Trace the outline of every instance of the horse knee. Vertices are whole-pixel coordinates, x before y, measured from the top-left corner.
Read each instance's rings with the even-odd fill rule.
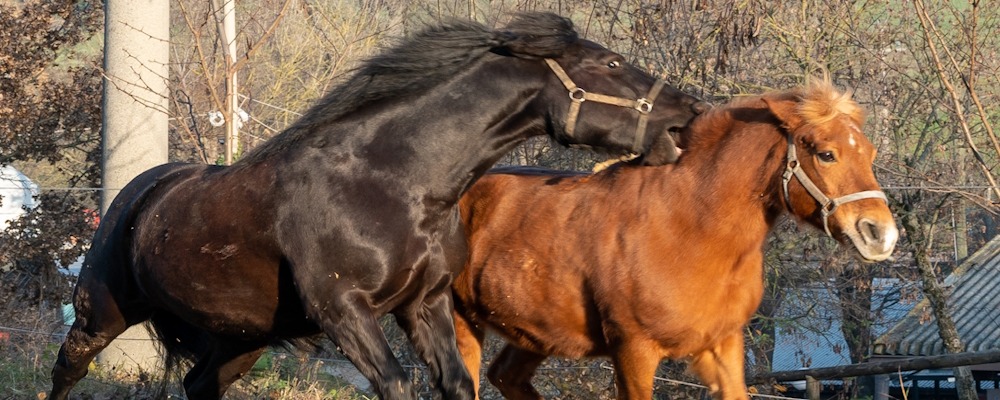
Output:
[[[88,333],[75,326],[67,333],[65,341],[60,350],[60,356],[58,361],[64,362],[64,365],[72,365],[83,361],[87,365],[102,350],[110,344],[112,340],[120,334],[123,330],[115,330],[108,332],[98,332]]]
[[[64,399],[68,397],[69,392],[79,380],[87,375],[89,366],[94,357],[110,343],[116,335],[106,336],[84,332],[79,325],[74,325],[67,335],[65,340],[58,353],[57,359],[51,373],[51,378],[53,385],[50,397],[54,399]]]

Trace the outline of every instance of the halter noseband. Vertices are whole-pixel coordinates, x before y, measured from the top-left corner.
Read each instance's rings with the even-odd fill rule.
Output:
[[[828,198],[812,181],[802,170],[798,161],[793,136],[787,134],[788,144],[788,148],[786,168],[782,176],[784,197],[787,207],[791,212],[791,204],[788,192],[788,184],[793,176],[797,178],[800,183],[815,200],[820,203],[823,223],[825,231],[828,236],[833,237],[828,226],[828,217],[842,204],[868,198],[874,198],[881,199],[888,203],[886,195],[880,190],[873,190],[863,191],[847,195],[832,199]]]
[[[565,130],[567,136],[573,137],[574,132],[581,104],[586,100],[636,109],[640,113],[635,138],[632,150],[637,153],[641,152],[644,137],[648,121],[648,115],[652,109],[654,101],[665,84],[663,80],[658,79],[644,98],[633,100],[587,92],[576,85],[556,61],[549,59],[545,59],[546,62],[564,85],[569,92],[571,102],[566,121]]]

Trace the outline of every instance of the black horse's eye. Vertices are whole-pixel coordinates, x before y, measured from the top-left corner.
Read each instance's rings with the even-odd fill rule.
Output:
[[[836,161],[836,159],[832,152],[827,151],[825,152],[821,152],[817,154],[817,156],[822,162],[827,163],[832,163]]]
[[[618,61],[612,61],[607,64],[607,65],[609,68],[614,69],[620,67],[620,62]]]

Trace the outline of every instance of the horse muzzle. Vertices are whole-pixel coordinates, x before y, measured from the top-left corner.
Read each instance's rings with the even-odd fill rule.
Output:
[[[865,217],[860,217],[855,223],[853,229],[847,229],[843,231],[853,244],[856,251],[855,255],[861,262],[873,262],[882,261],[890,258],[899,237],[899,232],[891,218],[887,221],[883,221]]]
[[[677,141],[674,136],[682,134],[683,130],[687,127],[694,118],[713,108],[710,103],[703,101],[699,101],[689,106],[692,113],[686,120],[679,119],[668,124],[663,132],[654,141],[648,153],[644,155],[643,161],[643,165],[659,165],[672,164],[677,162],[682,153],[682,149],[678,146]]]

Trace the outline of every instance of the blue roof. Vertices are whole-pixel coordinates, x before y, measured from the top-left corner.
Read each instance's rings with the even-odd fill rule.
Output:
[[[828,367],[851,364],[848,346],[841,329],[842,318],[838,300],[832,288],[819,285],[813,287],[790,290],[777,314],[782,321],[776,329],[775,336],[775,348],[771,367],[772,371],[785,371],[806,368]],[[877,337],[885,332],[907,313],[914,300],[906,301],[910,296],[905,293],[919,293],[919,290],[897,279],[874,279],[872,283],[873,287],[872,309],[875,319],[872,333]]]
[[[977,351],[1000,349],[1000,280],[1000,236],[997,236],[977,251],[944,280],[942,285],[948,290],[949,296],[947,303],[965,351]],[[928,356],[945,354],[943,343],[940,338],[936,320],[933,316],[929,302],[925,299],[912,307],[904,317],[887,332],[876,340],[873,353],[879,355],[916,356]]]

